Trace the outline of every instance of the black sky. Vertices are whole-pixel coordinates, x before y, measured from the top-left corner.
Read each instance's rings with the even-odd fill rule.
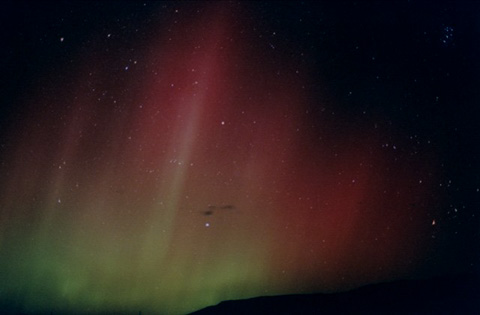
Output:
[[[444,181],[438,183],[444,193],[438,194],[445,224],[438,237],[443,239],[443,253],[447,253],[444,268],[453,268],[459,271],[478,271],[479,256],[480,180],[480,63],[480,4],[476,2],[453,1],[449,2],[418,1],[336,2],[253,2],[245,3],[246,10],[251,14],[249,24],[264,41],[264,54],[274,62],[280,72],[289,66],[284,63],[286,57],[306,65],[315,82],[303,88],[324,101],[309,104],[312,113],[319,116],[326,111],[337,110],[335,118],[351,126],[350,132],[356,128],[397,130],[385,136],[385,143],[404,143],[404,150],[434,152],[440,166]],[[40,92],[43,85],[58,81],[65,74],[60,70],[79,71],[74,60],[93,47],[103,33],[112,33],[118,40],[112,50],[126,60],[129,58],[129,42],[135,39],[139,43],[148,38],[149,26],[174,9],[170,2],[57,2],[27,2],[9,1],[2,4],[0,12],[0,41],[2,45],[0,52],[0,137],[1,153],[9,150],[11,127],[35,106],[28,95]],[[184,2],[179,5],[188,10],[193,3]]]

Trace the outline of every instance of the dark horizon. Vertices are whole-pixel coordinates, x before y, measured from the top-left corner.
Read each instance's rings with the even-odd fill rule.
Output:
[[[372,284],[349,291],[337,293],[272,296],[259,297],[243,300],[223,301],[216,305],[207,307],[190,314],[194,315],[221,314],[294,314],[298,313],[305,314],[363,314],[395,313],[436,314],[454,313],[465,314],[477,314],[480,309],[480,282],[477,276],[471,274],[453,277],[443,277],[426,280],[405,280],[376,284]]]

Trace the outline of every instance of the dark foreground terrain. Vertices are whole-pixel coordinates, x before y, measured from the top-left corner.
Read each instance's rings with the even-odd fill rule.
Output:
[[[365,286],[348,292],[329,294],[290,295],[261,297],[243,300],[225,301],[192,313],[196,315],[211,314],[346,314],[397,313],[432,314],[480,314],[480,278],[473,276],[464,276],[460,277],[439,278],[427,280],[409,280]]]
[[[480,277],[471,275],[465,275],[460,277],[447,277],[424,280],[406,280],[387,283],[369,285],[347,292],[327,294],[306,294],[260,297],[243,300],[223,301],[217,305],[208,307],[192,313],[193,315],[216,314],[367,314],[480,314]],[[21,312],[23,306],[6,300],[0,295],[0,315],[7,314],[37,314],[34,312]],[[87,310],[53,310],[44,314],[98,314]],[[129,312],[113,310],[107,314],[140,314],[145,315],[154,314],[150,312]]]

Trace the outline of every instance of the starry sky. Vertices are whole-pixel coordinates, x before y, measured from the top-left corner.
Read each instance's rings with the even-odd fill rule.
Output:
[[[480,143],[479,106],[480,4],[462,2],[434,4],[427,2],[200,2],[9,2],[5,3],[0,13],[0,166],[0,307],[27,312],[106,312],[185,313],[226,300],[266,295],[342,291],[368,284],[394,280],[479,272]]]

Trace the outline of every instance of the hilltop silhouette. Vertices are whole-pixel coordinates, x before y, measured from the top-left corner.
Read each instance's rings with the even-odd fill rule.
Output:
[[[260,297],[242,300],[225,301],[192,313],[196,315],[217,314],[373,314],[410,313],[421,314],[480,314],[480,280],[477,276],[468,275],[460,277],[448,277],[425,280],[405,280],[387,283],[369,285],[347,292],[327,294],[314,294],[271,296]]]

